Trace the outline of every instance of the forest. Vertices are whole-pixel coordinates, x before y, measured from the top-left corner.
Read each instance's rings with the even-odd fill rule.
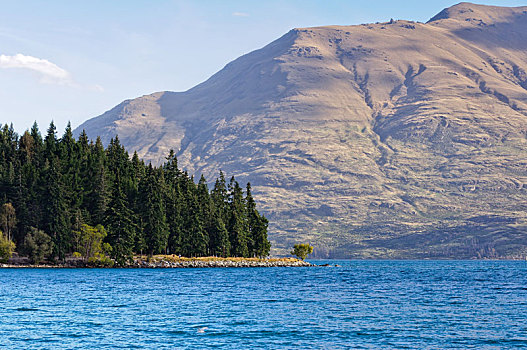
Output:
[[[229,257],[266,257],[271,247],[267,236],[268,220],[257,210],[249,182],[243,189],[233,176],[228,183],[221,169],[211,191],[202,175],[198,182],[185,171],[179,169],[174,150],[167,155],[165,163],[159,166],[144,163],[134,151],[132,158],[116,136],[105,149],[99,137],[95,141],[89,140],[84,130],[76,140],[69,123],[60,139],[52,121],[43,138],[36,123],[20,137],[11,126],[5,125],[0,132],[0,230],[1,250],[7,251],[15,249],[21,255],[29,256],[34,263],[43,260],[59,263],[69,257],[79,257],[102,263],[109,261],[118,265],[125,265],[131,262],[134,255],[175,254],[187,257],[216,256]]]

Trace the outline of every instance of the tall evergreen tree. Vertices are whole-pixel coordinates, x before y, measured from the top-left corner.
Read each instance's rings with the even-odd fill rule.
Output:
[[[167,187],[164,198],[166,209],[166,217],[169,230],[168,245],[168,252],[174,254],[181,254],[180,244],[182,240],[183,212],[187,212],[183,196],[184,180],[182,172],[178,169],[177,158],[173,149],[171,149],[164,165],[163,164],[164,176]]]
[[[243,192],[237,181],[235,181],[234,176],[231,179],[229,186],[230,192],[230,215],[229,228],[231,249],[231,253],[238,257],[250,257],[249,253],[250,239],[248,231],[248,225],[245,204],[243,196]]]
[[[224,173],[220,170],[219,177],[216,179],[214,187],[211,193],[211,197],[214,205],[217,210],[220,217],[225,224],[229,223],[230,218],[229,211],[230,213],[229,198],[229,192],[228,192],[225,178]]]
[[[206,255],[206,238],[200,220],[200,214],[195,186],[192,180],[188,179],[186,182],[186,190],[184,196],[185,201],[187,205],[186,207],[186,211],[183,216],[183,221],[182,234],[180,238],[180,249],[182,254],[186,256],[197,257]]]
[[[133,212],[128,207],[126,197],[121,187],[121,181],[119,171],[115,176],[114,182],[109,204],[106,211],[105,222],[105,226],[108,232],[107,241],[111,245],[112,249],[111,255],[119,265],[123,265],[132,260],[135,235],[135,226],[132,219]]]
[[[252,195],[251,183],[247,183],[246,192],[246,208],[250,241],[249,252],[251,256],[263,257],[269,255],[271,245],[267,238],[268,220],[256,210],[256,204]]]
[[[210,252],[212,255],[226,257],[230,256],[230,248],[229,233],[225,225],[219,212],[216,208],[213,208],[212,217],[212,224],[209,233],[209,242]]]
[[[145,165],[143,161],[139,159],[138,153],[134,151],[131,162],[131,171],[132,175],[128,196],[131,207],[135,214],[133,218],[135,226],[137,227],[135,239],[135,251],[140,253],[142,255],[147,249],[147,243],[145,235],[143,219],[145,215],[143,213],[144,195],[141,194],[141,185],[145,180]]]
[[[141,185],[141,195],[143,207],[142,211],[143,215],[142,221],[144,235],[149,256],[166,252],[168,240],[168,226],[166,222],[166,217],[163,198],[164,189],[165,189],[162,172],[154,169],[150,164],[147,170],[147,174]]]
[[[56,155],[58,155],[58,142],[56,133],[57,133],[55,125],[53,121],[51,121],[49,126],[47,132],[46,136],[44,140],[44,156],[48,161]]]
[[[197,199],[199,208],[199,212],[200,222],[202,226],[206,244],[207,246],[206,250],[206,254],[211,254],[210,237],[213,233],[214,227],[214,219],[212,215],[213,209],[213,203],[211,198],[209,192],[207,184],[205,177],[201,175],[197,188]]]
[[[73,136],[71,125],[69,121],[63,135],[59,142],[59,149],[61,162],[63,169],[64,194],[66,199],[68,208],[71,215],[70,218],[71,224],[78,220],[84,221],[80,215],[75,220],[74,216],[79,212],[83,202],[84,192],[83,193],[81,174],[81,163],[83,155]]]
[[[91,214],[91,221],[93,225],[103,224],[107,208],[107,204],[109,200],[109,189],[107,177],[107,172],[105,164],[106,160],[105,152],[100,137],[98,137],[95,144],[91,148],[88,161],[88,167],[87,172],[90,174],[88,180],[86,178],[88,191],[86,191],[87,199],[87,204],[88,210]]]
[[[67,202],[64,193],[64,185],[58,158],[52,158],[47,169],[46,204],[45,208],[46,214],[47,232],[49,232],[54,244],[54,256],[60,260],[64,260],[66,255],[69,251],[71,238],[70,231],[70,224],[68,220],[68,211]]]

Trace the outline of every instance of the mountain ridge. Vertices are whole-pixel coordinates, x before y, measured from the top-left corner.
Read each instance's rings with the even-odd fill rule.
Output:
[[[294,242],[304,240],[314,243],[319,257],[508,257],[526,253],[527,240],[521,235],[526,232],[527,154],[527,55],[524,50],[527,39],[527,7],[507,8],[461,3],[441,12],[425,24],[402,20],[354,26],[331,26],[294,29],[266,46],[236,59],[206,81],[185,92],[160,92],[125,101],[106,113],[84,123],[75,132],[85,129],[90,137],[101,135],[105,143],[117,133],[126,148],[136,150],[146,161],[161,162],[171,148],[176,149],[180,164],[194,174],[214,178],[219,167],[242,181],[250,180],[266,214],[271,218],[271,236],[278,255]]]

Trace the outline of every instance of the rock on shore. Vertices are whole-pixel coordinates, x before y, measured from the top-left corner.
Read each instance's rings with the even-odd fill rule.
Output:
[[[155,256],[149,260],[142,257],[136,257],[132,263],[123,268],[214,268],[221,267],[225,268],[256,267],[300,267],[315,266],[307,262],[298,259],[290,258],[275,258],[269,259],[247,258],[213,258],[209,257],[203,258],[183,258],[172,256]],[[0,264],[0,268],[71,268],[94,267],[96,266],[89,266],[79,260],[77,261],[68,261],[64,264],[54,265],[48,264],[32,265],[28,263],[16,263]]]
[[[239,258],[228,259],[230,258],[198,259],[177,258],[173,259],[155,258],[150,261],[140,259],[136,259],[130,267],[143,268],[216,268],[220,267],[225,268],[229,267],[233,268],[248,267],[299,267],[314,266],[311,264],[301,260],[289,258],[281,259],[237,259]]]

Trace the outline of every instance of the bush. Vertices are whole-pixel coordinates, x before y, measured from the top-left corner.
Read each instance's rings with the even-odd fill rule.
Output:
[[[51,237],[41,230],[31,227],[29,232],[26,236],[24,242],[23,250],[25,254],[27,254],[29,258],[33,264],[39,264],[43,261],[51,256],[53,246],[52,242]]]
[[[82,257],[89,266],[100,267],[110,267],[114,265],[114,261],[107,256],[112,252],[112,247],[107,243],[102,242],[107,235],[107,233],[102,225],[97,225],[96,228],[83,223],[79,231],[74,231],[74,235],[77,249],[73,256],[77,258]]]
[[[88,263],[90,266],[99,267],[113,267],[114,263],[112,259],[107,256],[103,254],[96,254],[96,255],[88,259]]]
[[[14,251],[16,247],[14,243],[6,238],[2,232],[1,230],[0,232],[0,262],[5,263],[7,263],[10,258],[11,258]]]
[[[295,244],[294,246],[294,250],[290,252],[293,255],[297,256],[299,259],[304,260],[308,257],[307,256],[313,252],[313,247],[308,244]]]

